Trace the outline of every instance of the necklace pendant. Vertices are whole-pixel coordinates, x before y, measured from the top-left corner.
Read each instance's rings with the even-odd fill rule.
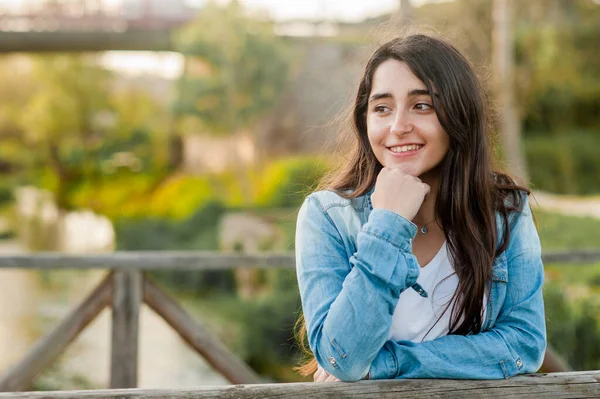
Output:
[[[420,230],[422,234],[427,234],[428,232],[428,230],[426,226],[422,226]]]

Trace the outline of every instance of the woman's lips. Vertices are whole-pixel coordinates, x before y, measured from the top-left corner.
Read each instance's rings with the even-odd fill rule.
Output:
[[[391,149],[395,147],[386,147],[386,149],[392,156],[401,158],[402,157],[406,157],[414,155],[421,151],[424,147],[424,145],[419,145],[421,146],[416,149],[414,149],[402,151],[391,151],[393,150]]]

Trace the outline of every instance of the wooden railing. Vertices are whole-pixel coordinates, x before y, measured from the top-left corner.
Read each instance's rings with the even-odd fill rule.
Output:
[[[188,399],[193,398],[234,398],[238,399],[275,398],[378,398],[406,398],[417,399],[442,398],[446,399],[487,398],[517,399],[530,398],[600,398],[600,371],[579,372],[523,375],[504,380],[384,380],[362,381],[354,383],[288,383],[221,386],[206,386],[190,389],[125,389],[12,393],[0,393],[0,398],[39,399],[92,399],[117,398],[121,399],[174,398]]]
[[[0,268],[39,269],[110,269],[109,273],[89,295],[47,335],[39,339],[21,361],[0,376],[0,391],[21,391],[27,389],[36,376],[51,364],[79,334],[107,306],[112,306],[112,331],[110,389],[137,387],[138,329],[140,307],[143,301],[159,315],[197,352],[205,358],[212,367],[234,384],[256,384],[261,382],[260,377],[226,348],[224,344],[200,322],[194,319],[171,297],[150,280],[142,271],[147,270],[223,270],[235,268],[293,268],[296,264],[292,253],[230,254],[215,252],[146,252],[121,252],[97,255],[69,255],[50,253],[27,255],[0,256]],[[310,384],[277,384],[234,388],[226,387],[196,390],[193,396],[185,396],[185,391],[163,391],[174,397],[202,397],[216,393],[246,397],[292,394],[312,395],[315,391]],[[331,389],[332,394],[347,395],[360,393],[355,389],[364,389],[365,394],[378,392],[400,394],[410,385],[379,385],[372,382],[357,384],[340,384]],[[543,257],[544,263],[568,263],[600,261],[600,251],[572,251],[568,253],[545,253]],[[542,384],[553,384],[557,381],[576,385],[579,378],[600,380],[597,372],[554,375]],[[549,348],[542,369],[546,371],[568,371],[568,366]],[[151,391],[138,390],[134,391],[99,391],[98,397],[129,397],[152,396]],[[45,397],[77,397],[66,393],[44,393]],[[420,388],[424,394],[433,392],[426,383]],[[519,377],[524,381],[535,381],[528,377]],[[493,387],[494,382],[478,385]],[[319,388],[319,397],[324,392]]]

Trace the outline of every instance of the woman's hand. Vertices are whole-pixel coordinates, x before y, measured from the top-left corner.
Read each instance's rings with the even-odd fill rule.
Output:
[[[319,366],[313,377],[314,378],[314,382],[340,382],[341,380],[330,374],[322,368],[320,367]]]
[[[396,213],[402,216],[408,220],[412,220],[419,210],[426,196],[430,190],[430,186],[424,183],[418,178],[405,173],[399,169],[392,169],[387,167],[382,169],[377,178],[374,191],[371,197],[373,208],[385,209]]]

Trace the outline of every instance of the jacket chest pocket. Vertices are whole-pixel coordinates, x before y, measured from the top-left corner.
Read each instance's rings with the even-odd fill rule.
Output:
[[[485,330],[493,328],[495,324],[506,297],[507,291],[508,279],[507,260],[504,252],[495,259],[492,268],[492,280],[487,307],[487,314],[485,326]]]

